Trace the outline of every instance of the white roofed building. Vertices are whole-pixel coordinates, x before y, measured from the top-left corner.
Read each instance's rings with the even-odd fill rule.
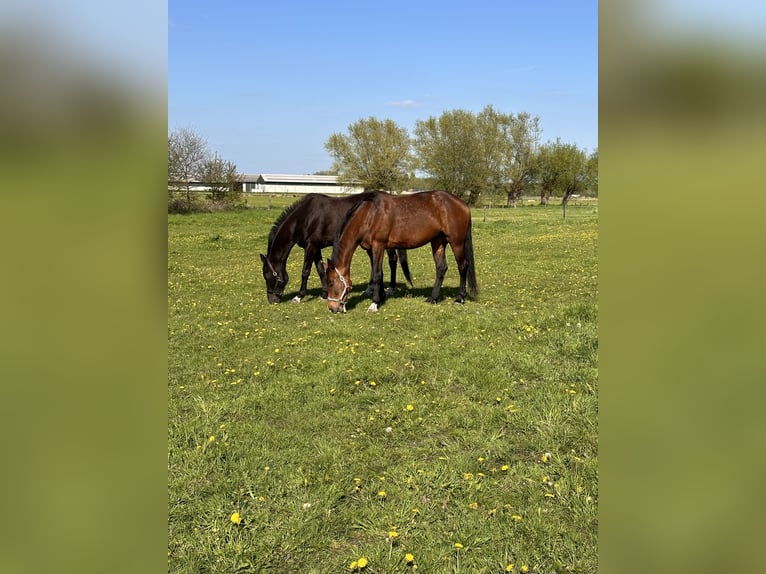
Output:
[[[323,175],[262,174],[243,174],[240,178],[242,182],[242,191],[250,193],[279,193],[302,194],[313,193],[336,194],[344,194],[359,193],[364,191],[362,186],[355,185],[349,186],[339,184],[337,176]]]

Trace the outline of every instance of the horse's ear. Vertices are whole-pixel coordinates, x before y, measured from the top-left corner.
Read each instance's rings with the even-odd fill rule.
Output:
[[[267,261],[266,256],[265,256],[262,254],[260,254],[260,257],[263,264],[265,265]]]

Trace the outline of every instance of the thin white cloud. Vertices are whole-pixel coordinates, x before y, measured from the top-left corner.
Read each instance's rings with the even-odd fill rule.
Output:
[[[419,107],[421,104],[411,99],[403,99],[405,100],[385,102],[387,106],[402,108],[407,109]]]
[[[510,73],[517,73],[533,71],[539,68],[535,65],[529,65],[527,66],[526,66],[515,68],[509,70]]]

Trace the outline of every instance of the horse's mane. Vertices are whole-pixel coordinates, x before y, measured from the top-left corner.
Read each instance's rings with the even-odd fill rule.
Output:
[[[267,253],[270,253],[274,240],[279,229],[286,219],[292,213],[310,197],[308,195],[295,202],[283,210],[283,212],[278,216],[269,233],[267,243]]]
[[[380,192],[374,191],[372,192],[365,192],[360,195],[359,199],[347,212],[336,233],[333,248],[333,254],[332,258],[333,260],[338,248],[340,236],[348,223],[360,206],[369,201],[373,201],[377,197]]]

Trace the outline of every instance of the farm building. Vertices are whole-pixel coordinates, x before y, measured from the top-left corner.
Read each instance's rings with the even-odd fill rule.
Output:
[[[294,194],[319,193],[332,194],[359,193],[363,191],[362,186],[345,186],[339,184],[337,176],[317,175],[264,174],[243,174],[241,178],[243,191],[257,193],[290,193]]]

